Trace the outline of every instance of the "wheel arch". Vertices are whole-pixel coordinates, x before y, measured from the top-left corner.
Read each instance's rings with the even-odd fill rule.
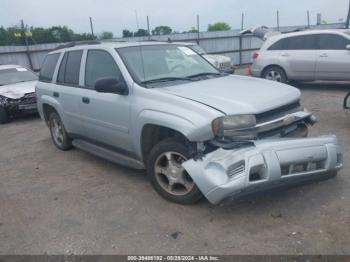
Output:
[[[43,113],[44,119],[46,123],[47,124],[48,124],[50,115],[51,113],[56,112],[58,114],[59,114],[58,110],[52,105],[47,103],[43,103],[42,106]]]
[[[146,164],[147,156],[154,146],[160,142],[170,138],[174,138],[190,146],[192,144],[191,143],[187,137],[181,132],[173,128],[168,127],[163,125],[147,123],[142,128],[140,136],[140,145],[141,155],[144,162]]]
[[[284,66],[282,66],[278,64],[271,64],[266,66],[265,66],[261,72],[261,77],[263,77],[266,71],[271,68],[276,67],[282,70],[284,73],[288,81],[289,78],[287,72],[283,67]]]

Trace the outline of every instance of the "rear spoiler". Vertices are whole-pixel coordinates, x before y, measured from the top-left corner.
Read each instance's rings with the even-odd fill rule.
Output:
[[[252,34],[257,37],[265,41],[268,38],[272,36],[282,34],[279,32],[271,31],[268,27],[264,26],[259,26],[261,27],[252,27],[254,28],[244,30],[240,32],[240,35],[251,34]]]

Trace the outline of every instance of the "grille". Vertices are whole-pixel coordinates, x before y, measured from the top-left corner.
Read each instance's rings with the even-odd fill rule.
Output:
[[[256,119],[257,123],[258,124],[270,121],[276,119],[280,118],[288,114],[294,113],[298,111],[300,111],[300,102],[296,102],[291,104],[276,108],[272,110],[259,114],[256,115]]]
[[[25,94],[25,95],[21,100],[21,104],[25,104],[23,105],[30,104],[35,104],[36,102],[36,97],[35,93],[27,93],[29,94]]]

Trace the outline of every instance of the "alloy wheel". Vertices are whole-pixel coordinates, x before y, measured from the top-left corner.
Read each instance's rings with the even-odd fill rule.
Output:
[[[187,160],[184,156],[178,153],[174,152],[165,152],[159,156],[155,162],[154,170],[156,179],[160,186],[167,192],[173,195],[182,196],[188,194],[194,188],[195,184],[184,168],[183,168],[181,164]]]

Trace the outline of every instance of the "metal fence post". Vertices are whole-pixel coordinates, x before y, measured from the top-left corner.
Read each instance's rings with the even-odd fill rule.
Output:
[[[30,67],[31,70],[34,70],[32,61],[30,52],[29,47],[28,39],[26,34],[26,30],[25,29],[23,20],[21,20],[21,26],[23,35],[24,33],[24,37],[26,48],[26,53]]]
[[[242,35],[239,35],[239,65],[241,66],[243,61],[242,60],[242,52],[243,46]]]
[[[152,39],[151,38],[150,25],[149,19],[149,16],[147,16],[147,24],[148,36],[148,40]]]
[[[200,28],[199,19],[199,15],[197,15],[197,43],[199,46],[200,42],[200,35],[199,26]]]

